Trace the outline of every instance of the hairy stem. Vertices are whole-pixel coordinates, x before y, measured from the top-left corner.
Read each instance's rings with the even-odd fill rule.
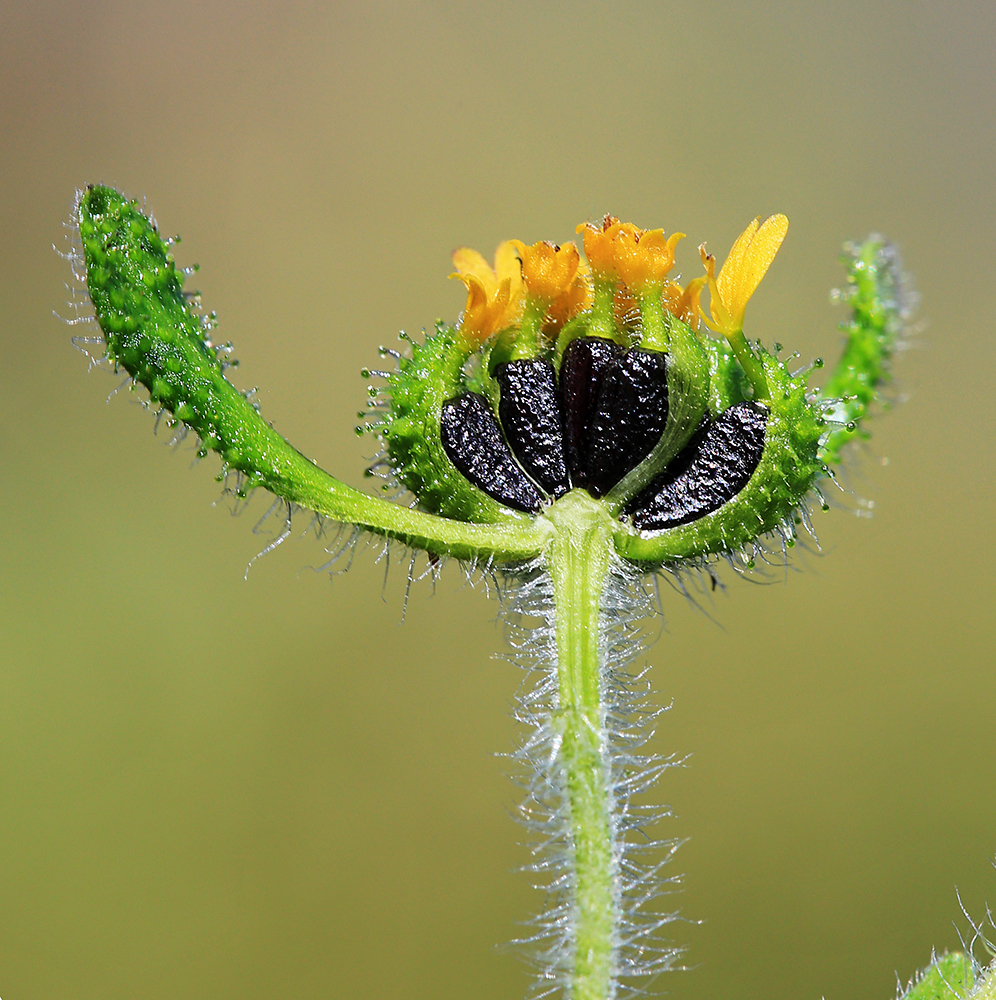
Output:
[[[917,301],[905,275],[896,248],[881,236],[871,236],[861,244],[847,246],[842,260],[848,272],[848,288],[846,297],[852,309],[852,317],[841,326],[847,336],[842,356],[822,391],[824,399],[837,399],[833,417],[838,423],[824,442],[822,453],[827,463],[840,464],[843,447],[856,437],[868,437],[864,424],[874,405],[882,403],[882,389],[890,378],[889,363]]]
[[[618,847],[606,730],[605,681],[599,610],[611,559],[611,522],[603,507],[582,491],[574,491],[551,508],[548,517],[556,529],[544,555],[553,583],[557,656],[558,709],[554,724],[559,730],[559,752],[573,851],[573,876],[570,937],[573,953],[567,993],[574,1000],[605,1000],[615,995],[621,900]]]

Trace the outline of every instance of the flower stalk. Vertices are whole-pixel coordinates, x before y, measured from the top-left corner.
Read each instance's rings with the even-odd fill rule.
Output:
[[[553,725],[559,736],[559,761],[572,836],[573,887],[567,937],[570,947],[567,995],[578,1000],[602,1000],[615,994],[621,903],[619,860],[605,705],[606,676],[602,638],[602,596],[609,570],[612,524],[604,508],[579,489],[559,500],[546,515],[554,529],[543,556],[553,587],[557,663],[558,703]]]

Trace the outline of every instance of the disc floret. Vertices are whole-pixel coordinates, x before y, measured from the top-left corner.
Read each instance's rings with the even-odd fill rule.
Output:
[[[520,257],[524,290],[524,303],[522,323],[515,335],[511,353],[514,358],[535,357],[543,346],[555,342],[560,331],[569,320],[590,307],[592,294],[589,268],[582,261],[576,245],[571,242],[561,246],[543,240],[529,246],[515,239],[512,243],[516,248]]]

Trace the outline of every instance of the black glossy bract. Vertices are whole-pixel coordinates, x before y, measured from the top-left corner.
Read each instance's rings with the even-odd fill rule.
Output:
[[[563,412],[558,392],[555,372],[551,362],[540,359],[524,359],[498,364],[494,373],[500,392],[498,415],[507,440],[523,468],[547,495],[557,498],[571,489],[564,452],[564,431]]]
[[[626,508],[634,526],[642,530],[660,530],[688,523],[716,510],[739,493],[746,485],[761,459],[768,413],[764,407],[750,402],[741,402],[730,407],[712,420],[706,419],[683,450]]]
[[[539,511],[543,501],[536,487],[517,463],[503,436],[493,412],[486,399],[478,393],[468,392],[447,401],[442,408],[440,429],[443,446],[454,465],[468,479],[493,498],[511,508],[534,513]]]
[[[597,399],[588,427],[587,479],[579,483],[596,496],[604,494],[650,453],[664,431],[668,411],[667,356],[662,353],[635,348],[627,352],[606,370],[597,394]]]
[[[493,374],[499,389],[498,415],[483,395],[468,391],[443,403],[440,434],[446,453],[460,472],[489,496],[511,508],[534,514],[572,488],[582,487],[596,497],[603,496],[653,450],[665,430],[668,411],[667,354],[640,348],[625,350],[610,340],[586,336],[572,341],[564,351],[559,380],[551,363],[542,359],[521,359],[497,365]],[[624,514],[640,530],[659,530],[690,522],[719,508],[743,489],[759,463],[763,450],[768,410],[757,404],[743,401],[711,419],[706,417],[688,444],[626,508]]]

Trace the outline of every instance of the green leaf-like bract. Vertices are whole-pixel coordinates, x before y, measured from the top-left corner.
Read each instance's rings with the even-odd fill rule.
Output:
[[[263,420],[252,403],[227,380],[217,351],[206,341],[204,325],[188,304],[169,249],[150,220],[131,202],[109,187],[92,186],[80,195],[77,213],[89,291],[110,359],[149,391],[150,398],[197,433],[205,448],[219,452],[227,468],[242,473],[246,490],[262,486],[281,498],[327,516],[437,554],[472,559],[484,554],[513,563],[533,557],[541,550],[544,533],[525,519],[502,525],[468,523],[439,517],[363,494],[319,469]]]

